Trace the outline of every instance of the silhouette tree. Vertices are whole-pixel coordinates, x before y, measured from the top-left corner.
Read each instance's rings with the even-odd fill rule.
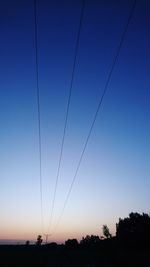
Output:
[[[69,240],[65,241],[65,246],[69,248],[74,248],[78,247],[78,243],[77,239],[67,239]]]
[[[110,233],[109,229],[107,225],[103,225],[103,233],[104,235],[107,239],[112,237],[112,235]]]
[[[38,235],[36,245],[40,246],[41,245],[43,240],[41,235]]]
[[[92,246],[98,244],[99,244],[100,240],[99,236],[93,235],[89,236],[91,235],[87,235],[86,237],[82,237],[82,240],[80,241],[80,245],[87,246]]]
[[[143,214],[135,213],[133,213],[133,212],[129,214],[129,217],[123,219],[119,218],[119,223],[116,224],[116,235],[119,239],[130,240],[150,240],[150,217],[148,214],[144,213]]]

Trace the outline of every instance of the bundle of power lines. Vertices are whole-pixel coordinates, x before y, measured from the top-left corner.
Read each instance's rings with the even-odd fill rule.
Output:
[[[112,61],[111,67],[108,73],[103,91],[99,98],[99,101],[97,106],[88,132],[84,142],[82,151],[80,155],[74,175],[64,202],[64,204],[57,222],[54,228],[55,229],[51,232],[51,236],[56,231],[61,220],[68,202],[69,198],[80,168],[87,146],[95,124],[98,115],[108,88],[111,78],[117,62],[118,58],[120,54],[120,51],[123,45],[126,34],[136,6],[136,0],[134,0],[128,17],[127,22],[121,35],[119,43]],[[50,219],[48,227],[48,234],[51,229],[55,206],[56,196],[60,173],[60,168],[62,164],[64,144],[65,140],[67,127],[68,123],[68,118],[71,102],[72,91],[74,80],[76,67],[76,63],[78,54],[80,39],[83,21],[85,9],[86,1],[82,0],[81,3],[81,8],[78,28],[75,47],[73,64],[72,68],[69,91],[64,124],[61,143],[60,152],[58,161],[58,165],[56,173],[56,178],[53,197],[52,202],[52,206],[50,214]],[[35,58],[36,80],[37,104],[38,125],[39,155],[39,168],[40,190],[41,214],[41,230],[43,233],[43,211],[42,174],[42,158],[41,135],[41,114],[40,99],[39,76],[38,50],[38,34],[37,11],[37,0],[34,0],[34,28],[35,50]]]

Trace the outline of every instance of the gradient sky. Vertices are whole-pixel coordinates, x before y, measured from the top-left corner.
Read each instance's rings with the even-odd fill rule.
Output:
[[[80,239],[87,234],[102,235],[102,224],[107,224],[111,232],[115,235],[115,224],[120,217],[126,217],[132,211],[149,213],[150,193],[150,85],[150,0],[137,0],[136,8],[122,47],[110,84],[90,139],[76,180],[63,216],[55,234],[51,237],[52,241],[62,242],[68,238],[76,238]],[[14,1],[2,0],[0,4],[0,121],[1,128],[0,133],[0,212],[1,216],[0,229],[0,239],[34,239],[41,231],[40,195],[39,178],[39,160],[35,62],[33,1],[28,0]],[[63,207],[65,198],[75,172],[80,155],[100,97],[104,88],[109,71],[132,5],[133,0],[86,0],[75,73],[72,96],[65,141],[60,175],[58,183],[52,228],[54,228]],[[55,183],[67,102],[71,76],[75,45],[81,9],[81,1],[65,0],[38,0],[38,47],[41,114],[43,193],[44,227],[43,232],[47,232],[49,222]]]

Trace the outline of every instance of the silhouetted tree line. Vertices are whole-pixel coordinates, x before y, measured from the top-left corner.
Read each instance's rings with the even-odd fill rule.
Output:
[[[85,238],[84,236],[80,242],[80,245],[85,246],[94,246],[100,243],[101,240],[100,240],[99,236],[93,235],[89,236],[91,235],[87,235]]]
[[[103,225],[103,233],[104,237],[100,237],[95,235],[86,235],[88,236],[82,238],[82,240],[78,243],[79,242],[75,239],[70,240],[70,239],[65,242],[65,245],[67,245],[67,247],[77,247],[77,245],[88,247],[96,246],[100,244],[102,244],[103,240],[108,240],[106,241],[112,240],[126,242],[131,241],[135,243],[138,242],[143,242],[147,243],[147,241],[150,245],[150,217],[148,214],[144,213],[140,214],[136,212],[131,212],[128,217],[127,217],[123,219],[119,218],[119,222],[116,225],[116,236],[112,237],[112,236],[107,225]]]
[[[144,213],[140,214],[136,212],[131,212],[128,217],[127,217],[123,219],[119,218],[119,222],[116,225],[116,236],[112,237],[112,236],[107,225],[103,225],[102,230],[103,228],[103,235],[105,236],[100,237],[96,235],[88,235],[84,237],[83,236],[79,243],[76,239],[69,239],[65,241],[65,246],[68,248],[77,248],[78,246],[85,247],[95,247],[102,243],[102,242],[107,240],[107,243],[111,240],[119,241],[124,242],[145,242],[149,242],[150,244],[150,217],[148,214]],[[37,244],[39,247],[42,243],[42,237],[40,234],[37,238],[36,246]],[[55,248],[57,247],[57,243],[51,243],[47,245]],[[29,240],[25,243],[29,245]]]
[[[77,239],[67,239],[69,240],[65,241],[65,246],[69,248],[74,248],[78,247],[79,243],[78,243]]]

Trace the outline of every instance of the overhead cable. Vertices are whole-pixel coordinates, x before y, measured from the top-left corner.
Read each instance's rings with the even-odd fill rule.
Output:
[[[35,62],[36,80],[36,88],[37,106],[38,126],[38,138],[39,156],[39,176],[40,182],[39,180],[40,186],[40,197],[41,215],[41,231],[43,231],[43,198],[42,181],[42,153],[41,136],[41,113],[40,96],[39,79],[39,70],[38,53],[38,31],[37,14],[37,2],[38,1],[34,0],[34,33],[35,51]]]
[[[55,202],[57,190],[58,182],[60,174],[60,168],[61,168],[63,152],[65,139],[67,126],[68,122],[68,118],[70,106],[71,101],[72,91],[74,81],[76,65],[77,61],[78,50],[79,48],[79,44],[83,19],[85,4],[85,0],[82,0],[82,4],[81,8],[80,17],[77,34],[75,47],[73,64],[72,69],[70,84],[68,100],[67,105],[65,119],[63,132],[61,144],[60,153],[58,162],[58,166],[57,170],[56,179],[52,204],[51,212],[50,217],[50,221],[49,225],[48,232],[51,227],[53,217]]]
[[[128,19],[121,36],[120,41],[113,59],[111,67],[109,71],[102,95],[101,95],[92,121],[89,131],[85,140],[85,142],[78,162],[77,167],[67,194],[66,197],[62,211],[60,215],[56,224],[56,226],[53,232],[54,233],[59,225],[65,210],[67,204],[72,190],[74,184],[78,173],[80,168],[81,163],[86,149],[91,135],[96,121],[98,115],[103,101],[107,91],[108,91],[108,87],[114,70],[116,64],[123,44],[125,39],[125,36],[129,27],[129,25],[133,16],[133,15],[136,5],[137,0],[134,0],[129,14]]]

